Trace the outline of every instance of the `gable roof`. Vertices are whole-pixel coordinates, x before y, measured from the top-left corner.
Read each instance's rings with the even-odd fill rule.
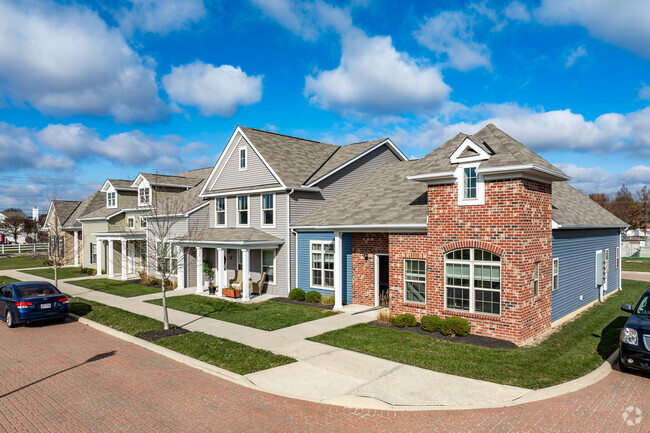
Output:
[[[629,225],[624,222],[578,190],[566,182],[554,182],[552,185],[552,216],[554,221],[562,228],[576,228],[585,226],[598,227],[618,227],[623,228]]]
[[[132,180],[118,179],[107,179],[106,183],[107,182],[108,182],[117,190],[123,190],[134,191],[138,190],[136,188],[132,186],[133,182]]]
[[[106,200],[104,195],[99,191],[91,195],[92,198],[87,209],[78,219],[84,220],[91,219],[108,219],[108,217],[119,214],[126,209],[135,209],[137,206],[137,196],[127,197],[121,197],[118,201],[118,208],[106,208]]]
[[[70,216],[81,203],[81,201],[69,200],[52,200],[52,205],[58,219],[59,223],[63,226],[63,224]]]
[[[179,187],[179,188],[190,187],[194,187],[204,179],[201,177],[192,177],[147,173],[140,173],[132,184],[135,188],[138,183],[138,179],[142,178],[146,179],[151,185]]]

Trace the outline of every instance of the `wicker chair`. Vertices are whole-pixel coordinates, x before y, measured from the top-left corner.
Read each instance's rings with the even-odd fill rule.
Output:
[[[238,270],[237,269],[235,278],[230,280],[229,283],[230,286],[232,286],[234,282],[234,284],[241,286],[241,284],[243,277],[243,272],[242,270]]]
[[[265,280],[267,275],[265,271],[262,275],[260,280],[256,282],[251,280],[250,285],[250,293],[253,294],[261,295],[263,291],[264,285]]]

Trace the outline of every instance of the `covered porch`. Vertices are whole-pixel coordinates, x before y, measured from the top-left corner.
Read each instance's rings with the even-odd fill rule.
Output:
[[[129,276],[134,276],[141,270],[146,269],[147,251],[146,236],[145,232],[106,232],[93,234],[97,240],[96,255],[96,263],[97,275],[104,275],[104,270],[109,278],[114,278],[116,266],[120,271],[120,280],[127,280]]]
[[[285,271],[278,268],[278,252],[284,241],[259,230],[251,228],[229,229],[230,228],[204,230],[199,233],[172,240],[176,248],[178,289],[194,287],[197,294],[203,293],[209,281],[216,286],[216,295],[224,298],[224,289],[231,287],[241,289],[241,301],[250,301],[253,291],[260,294],[271,287],[278,286],[280,273]],[[212,276],[205,275],[204,262],[208,263]]]

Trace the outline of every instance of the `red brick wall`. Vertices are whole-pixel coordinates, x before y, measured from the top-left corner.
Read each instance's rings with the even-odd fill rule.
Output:
[[[389,254],[388,241],[388,234],[378,233],[352,233],[352,289],[353,303],[361,305],[375,306],[375,267],[374,254]],[[364,254],[368,254],[368,260],[365,259]]]
[[[551,276],[552,244],[551,221],[551,185],[526,179],[511,179],[485,182],[485,204],[478,206],[458,206],[458,185],[452,184],[430,186],[428,192],[428,228],[426,234],[388,234],[390,261],[390,306],[394,313],[410,312],[419,319],[422,315],[433,314],[443,317],[460,316],[467,318],[472,326],[472,333],[510,340],[519,344],[531,339],[549,328],[551,321]],[[482,248],[501,255],[501,316],[494,316],[445,310],[444,302],[444,252],[463,247]],[[403,263],[405,258],[421,258],[427,261],[426,304],[408,303],[404,301]],[[363,293],[372,292],[374,302],[374,268],[353,262],[353,288],[361,299]],[[353,253],[362,254],[369,245],[370,235],[360,234],[353,238]],[[540,262],[539,296],[533,297],[533,271],[535,262]],[[372,269],[372,281],[366,278]],[[357,270],[361,276],[356,279]]]

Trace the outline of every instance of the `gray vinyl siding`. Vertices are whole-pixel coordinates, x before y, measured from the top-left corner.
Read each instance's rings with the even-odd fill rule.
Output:
[[[214,185],[212,186],[211,191],[217,192],[220,190],[226,190],[234,188],[240,188],[257,187],[267,185],[272,185],[279,186],[278,181],[251,147],[247,145],[247,169],[239,171],[239,147],[247,142],[241,138],[229,156],[219,177]]]
[[[592,230],[553,230],[553,258],[559,258],[559,280],[558,289],[552,292],[552,322],[561,318],[599,298],[599,289],[595,284],[596,261],[596,251],[609,249],[609,269],[606,294],[610,293],[620,287],[619,272],[616,261],[616,249],[619,245],[619,233],[618,229]]]
[[[351,164],[331,175],[316,185],[321,188],[322,195],[326,201],[335,196],[356,182],[384,164],[399,161],[399,158],[386,146],[382,146]]]
[[[215,206],[211,201],[208,205],[194,212],[188,216],[188,230],[190,234],[197,233],[211,226],[210,221],[210,206]]]
[[[197,262],[196,252],[196,248],[190,247],[192,248],[186,248],[186,262],[185,273],[186,277],[187,287],[196,287],[197,283],[197,274],[196,270]]]
[[[291,224],[299,220],[324,203],[325,200],[320,192],[295,191],[290,195],[291,217]]]

